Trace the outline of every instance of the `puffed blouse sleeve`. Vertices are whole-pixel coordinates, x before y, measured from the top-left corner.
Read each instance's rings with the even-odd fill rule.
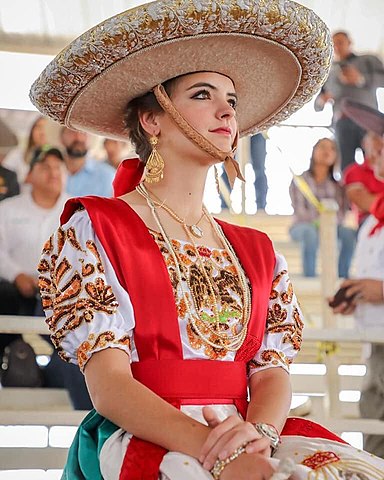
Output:
[[[86,210],[80,210],[73,215],[68,222],[59,228],[44,245],[41,261],[38,266],[39,276],[39,285],[48,326],[51,333],[51,339],[59,354],[66,361],[77,364],[82,371],[92,354],[107,348],[119,348],[131,356],[132,334],[135,323],[132,305],[128,293],[121,287],[105,252],[95,233]]]
[[[276,260],[273,281],[269,301],[265,332],[261,346],[255,357],[248,363],[249,376],[259,371],[274,367],[281,367],[288,372],[290,365],[300,349],[302,340],[302,335],[303,325],[302,314],[290,280],[288,275],[286,259],[281,255],[276,253]]]

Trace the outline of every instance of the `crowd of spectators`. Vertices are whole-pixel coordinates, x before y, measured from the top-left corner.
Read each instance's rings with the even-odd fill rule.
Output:
[[[37,265],[43,246],[54,230],[58,227],[60,215],[66,201],[72,196],[93,195],[112,196],[112,183],[116,169],[124,154],[124,142],[106,139],[105,161],[94,159],[90,153],[91,135],[62,127],[59,133],[59,141],[57,145],[48,145],[47,119],[39,116],[32,124],[25,148],[20,147],[17,137],[4,121],[0,122],[0,315],[12,315],[43,316],[41,297],[38,293],[38,276]],[[54,349],[50,361],[42,371],[43,387],[66,388],[69,392],[74,408],[84,410],[92,408],[82,373],[74,365],[66,364],[59,359]],[[0,333],[0,358],[12,358],[12,350],[20,349],[21,335]],[[6,367],[7,386],[38,386],[27,383],[23,375],[23,385],[18,385],[18,376],[9,371],[15,367],[7,361],[0,364]],[[46,335],[45,340],[50,343],[50,339]],[[0,375],[6,371],[0,371]]]

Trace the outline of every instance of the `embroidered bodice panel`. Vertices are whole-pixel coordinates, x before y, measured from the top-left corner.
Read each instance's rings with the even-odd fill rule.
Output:
[[[177,308],[180,330],[187,333],[186,337],[182,334],[183,350],[188,356],[200,351],[206,358],[213,359],[226,358],[229,353],[228,349],[214,347],[209,343],[215,343],[216,336],[210,332],[210,327],[214,333],[217,327],[216,322],[218,316],[219,322],[218,330],[228,343],[233,334],[238,334],[244,327],[243,310],[244,296],[236,270],[227,251],[223,249],[211,248],[185,241],[177,240],[171,240],[173,250],[178,260],[178,267],[175,263],[175,260],[161,234],[151,231],[152,236],[164,257],[170,277]],[[198,327],[203,336],[199,336],[191,320],[191,313]],[[213,299],[216,299],[217,315],[213,307]],[[209,284],[213,286],[214,294],[213,298]],[[202,273],[204,267],[206,274]]]
[[[79,365],[82,370],[92,354],[106,348],[118,348],[124,350],[133,362],[138,360],[134,339],[135,318],[134,311],[128,292],[123,289],[101,244],[94,231],[87,212],[82,210],[75,213],[68,222],[57,230],[44,246],[42,257],[38,267],[40,288],[52,340],[61,357]],[[243,296],[236,270],[226,251],[199,245],[200,261],[189,242],[173,240],[173,246],[181,261],[183,281],[181,285],[175,271],[175,264],[160,234],[151,232],[163,256],[168,269],[177,307],[183,355],[184,359],[213,359],[230,361],[234,359],[235,352],[216,349],[203,342],[191,326],[188,309],[185,303],[183,291],[195,314],[198,308],[200,316],[209,321],[213,316],[213,309],[207,297],[207,283],[201,269],[203,264],[210,276],[217,300],[217,309],[223,330],[235,332],[241,329],[243,301]],[[287,369],[300,347],[303,323],[300,310],[289,279],[285,259],[277,253],[274,279],[272,283],[265,332],[261,347],[249,366],[250,374],[265,368],[280,367]],[[153,301],[156,302],[156,292],[153,292]]]

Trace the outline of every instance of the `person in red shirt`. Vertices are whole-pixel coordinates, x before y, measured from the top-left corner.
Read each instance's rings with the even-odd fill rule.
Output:
[[[364,137],[363,142],[363,146],[365,154],[364,159],[364,163],[360,165],[356,163],[350,166],[345,170],[343,180],[345,187],[347,196],[350,202],[357,213],[358,225],[362,224],[369,214],[370,209],[378,194],[384,191],[384,180],[379,180],[374,173],[374,167],[380,154],[384,142],[381,136],[373,131],[368,131]]]

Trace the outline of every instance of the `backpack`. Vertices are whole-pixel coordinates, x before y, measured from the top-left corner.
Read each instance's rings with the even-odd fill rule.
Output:
[[[1,367],[0,371],[1,379],[1,383],[3,387],[27,387],[32,388],[41,387],[43,384],[43,378],[42,373],[36,361],[36,355],[33,347],[21,339],[16,339],[9,344],[4,350],[3,356],[1,360]]]

